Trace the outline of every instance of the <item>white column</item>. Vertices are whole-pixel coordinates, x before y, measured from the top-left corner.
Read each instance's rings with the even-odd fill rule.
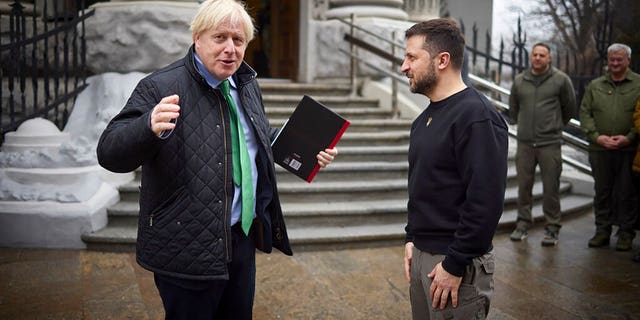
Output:
[[[409,14],[409,20],[414,21],[424,21],[435,18],[439,18],[441,0],[404,0],[404,10]]]
[[[407,20],[409,16],[403,9],[403,0],[330,0],[328,4],[328,10],[325,15],[327,19],[339,17],[342,18],[348,18],[352,13],[359,17],[378,17],[399,20]]]

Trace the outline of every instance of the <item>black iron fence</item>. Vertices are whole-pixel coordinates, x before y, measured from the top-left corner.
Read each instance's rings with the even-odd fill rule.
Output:
[[[5,133],[16,130],[21,123],[31,118],[40,117],[49,119],[62,129],[66,123],[76,97],[86,86],[86,44],[84,36],[84,21],[94,14],[93,10],[85,11],[85,0],[46,0],[29,2],[16,0],[11,3],[8,11],[0,12],[0,73],[2,81],[0,88],[0,144],[4,139]]]
[[[478,33],[478,29],[474,26],[472,30],[471,44],[466,47],[469,55],[469,68],[480,76],[489,79],[498,84],[512,83],[516,75],[529,67],[529,50],[533,43],[527,43],[527,38],[518,21],[518,28],[513,37],[511,49],[507,49],[502,39],[499,46],[495,51],[493,48],[491,35],[487,34],[485,38],[484,50],[480,48]],[[553,54],[554,59],[552,63],[555,67],[563,71],[572,79],[578,101],[582,99],[587,84],[593,79],[603,74],[606,63],[606,46],[598,46],[597,51],[589,57],[566,52]],[[599,41],[605,43],[611,43],[610,39]],[[463,33],[465,28],[462,23]]]

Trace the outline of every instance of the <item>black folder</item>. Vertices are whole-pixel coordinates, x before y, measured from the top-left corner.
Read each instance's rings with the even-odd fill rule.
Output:
[[[349,121],[312,98],[305,95],[298,104],[291,116],[285,123],[272,143],[272,149],[274,157],[274,161],[284,168],[310,183],[320,169],[315,155],[327,148],[334,148],[350,124]]]

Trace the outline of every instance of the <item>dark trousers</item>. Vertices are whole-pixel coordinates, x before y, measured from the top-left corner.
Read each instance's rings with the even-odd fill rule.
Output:
[[[165,311],[165,319],[198,320],[226,319],[251,320],[255,289],[255,245],[251,235],[247,237],[237,223],[232,229],[232,261],[228,264],[229,280],[212,280],[208,281],[180,279],[162,275],[154,274],[155,282],[162,300]]]
[[[611,233],[612,224],[619,224],[619,233],[624,233],[632,236],[635,234],[633,227],[636,217],[636,194],[633,186],[632,177],[632,163],[634,155],[634,151],[625,151],[612,150],[608,151],[590,151],[589,156],[594,182],[595,197],[594,198],[594,207],[596,232]]]
[[[636,218],[634,226],[635,231],[636,230],[640,230],[640,172],[635,172],[634,170],[633,175],[634,186],[636,191],[636,201],[637,199],[636,206]]]
[[[541,178],[543,186],[543,199],[542,208],[546,221],[545,225],[546,229],[557,233],[561,226],[560,187],[560,178],[562,170],[561,144],[554,144],[538,147],[533,147],[523,143],[517,143],[516,167],[518,186],[518,195],[517,204],[518,208],[517,227],[526,230],[533,224],[532,209],[533,201],[532,192],[535,176],[536,166],[540,167]]]

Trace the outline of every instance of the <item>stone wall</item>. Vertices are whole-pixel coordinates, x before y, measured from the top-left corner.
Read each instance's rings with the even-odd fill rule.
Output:
[[[95,9],[95,15],[86,21],[87,61],[89,71],[95,74],[107,72],[118,72],[123,73],[135,71],[150,72],[168,64],[184,56],[192,42],[192,35],[189,29],[190,23],[198,8],[198,3],[161,1],[126,1],[94,4],[91,8]]]

